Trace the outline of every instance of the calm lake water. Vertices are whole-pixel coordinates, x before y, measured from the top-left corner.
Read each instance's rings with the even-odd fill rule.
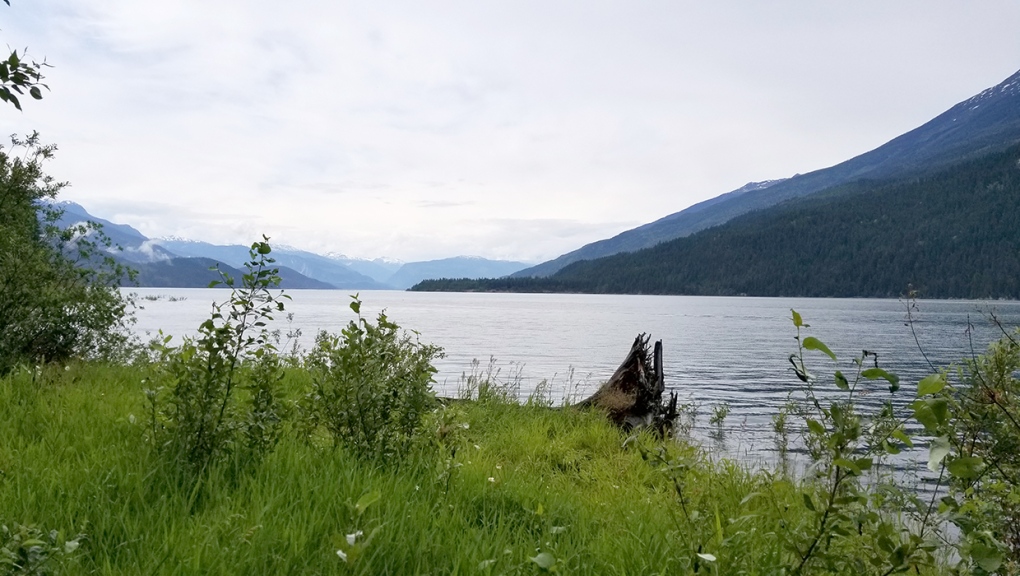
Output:
[[[902,403],[912,399],[917,380],[930,372],[906,322],[906,302],[898,300],[533,294],[418,293],[394,291],[362,291],[362,314],[372,319],[381,309],[401,327],[418,331],[423,340],[443,347],[447,356],[438,362],[436,391],[441,395],[456,395],[463,374],[470,372],[476,360],[484,370],[492,358],[500,380],[518,380],[525,398],[544,380],[549,381],[555,402],[587,396],[609,377],[625,356],[637,333],[646,333],[663,342],[666,386],[700,408],[694,435],[710,447],[747,459],[772,460],[775,448],[770,418],[803,386],[791,370],[788,357],[797,350],[790,309],[796,309],[810,326],[804,333],[822,339],[840,359],[834,363],[819,352],[806,353],[810,371],[827,376],[837,369],[854,374],[853,359],[864,349],[878,353],[880,366],[901,376],[903,388],[894,396]],[[919,301],[913,316],[919,344],[932,362],[942,367],[971,354],[971,344],[978,353],[1002,334],[988,319],[992,312],[1008,327],[1020,325],[1020,302],[980,301]],[[143,338],[160,330],[178,337],[193,333],[210,312],[211,304],[228,296],[222,289],[131,289],[140,296],[135,329]],[[282,313],[273,328],[302,330],[299,345],[308,348],[319,330],[337,332],[354,317],[345,291],[291,290],[286,312],[294,314],[289,324]],[[714,407],[725,402],[730,408],[722,435],[708,421]],[[887,386],[875,383],[861,400],[875,405],[889,397]]]

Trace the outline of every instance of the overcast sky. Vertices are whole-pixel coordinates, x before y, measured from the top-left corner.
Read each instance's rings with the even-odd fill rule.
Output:
[[[153,238],[173,235],[219,243],[249,243],[265,232],[279,243],[319,252],[418,260],[466,255],[540,262],[758,180],[779,178],[827,167],[880,145],[1020,69],[1020,3],[1015,0],[695,1],[405,1],[339,2],[235,0],[16,0],[0,9],[0,39],[54,65],[46,73],[51,92],[19,113],[10,106],[0,108],[6,133],[37,130],[60,149],[47,171],[72,185],[61,198],[79,202],[95,215],[134,226]]]

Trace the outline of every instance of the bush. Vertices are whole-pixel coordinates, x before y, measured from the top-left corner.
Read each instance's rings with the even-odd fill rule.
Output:
[[[280,434],[281,408],[276,399],[276,387],[282,376],[282,368],[265,323],[285,307],[281,299],[290,297],[271,290],[280,284],[278,269],[270,267],[273,262],[267,237],[263,241],[252,244],[241,287],[232,289],[230,301],[214,305],[212,316],[200,326],[197,339],[188,338],[178,347],[167,346],[169,337],[156,345],[159,359],[155,381],[166,385],[146,392],[150,401],[153,439],[161,449],[192,471],[201,472],[210,464],[236,451],[239,446],[247,450],[250,457],[259,459],[274,446]],[[246,402],[235,394],[243,367],[249,381]],[[233,279],[223,273],[223,283],[233,288]]]
[[[25,139],[13,137],[11,150],[0,149],[0,376],[18,366],[63,361],[73,357],[95,357],[123,353],[129,339],[126,330],[128,303],[116,287],[128,271],[102,252],[110,244],[96,224],[79,224],[63,230],[56,225],[62,211],[48,203],[67,184],[56,182],[42,171],[43,162],[52,157],[55,147],[40,145],[37,133]]]
[[[382,312],[374,324],[360,316],[361,301],[355,295],[350,307],[359,317],[338,334],[320,333],[306,361],[313,383],[312,390],[303,401],[303,409],[310,429],[325,428],[336,446],[345,446],[361,457],[379,458],[402,455],[408,448],[421,425],[423,416],[434,407],[435,399],[430,387],[436,370],[430,362],[443,356],[440,347],[420,343],[417,333],[406,334]]]
[[[959,384],[952,385],[949,372],[934,374],[919,382],[918,398],[913,404],[915,417],[932,437],[928,467],[940,473],[940,479],[948,478],[949,494],[940,501],[940,509],[960,530],[962,537],[959,550],[961,556],[976,573],[1020,573],[1020,409],[1017,405],[1020,393],[1020,347],[1015,336],[1005,333],[1003,338],[990,346],[986,354],[968,359],[957,373]]]

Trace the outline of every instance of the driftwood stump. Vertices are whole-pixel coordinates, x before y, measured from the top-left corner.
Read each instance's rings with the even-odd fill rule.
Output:
[[[649,335],[638,334],[626,358],[609,380],[591,396],[574,406],[581,407],[593,407],[606,411],[611,421],[626,430],[650,426],[664,436],[669,434],[677,417],[677,394],[671,393],[669,403],[663,404],[663,394],[665,390],[662,362],[662,341],[656,341],[652,355],[649,359]]]

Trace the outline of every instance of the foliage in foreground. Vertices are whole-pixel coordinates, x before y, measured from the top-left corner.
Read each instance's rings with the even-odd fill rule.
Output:
[[[357,315],[339,334],[320,333],[313,348],[305,361],[312,380],[312,389],[301,404],[307,427],[313,432],[321,428],[325,429],[333,439],[334,446],[342,446],[364,457],[379,459],[400,458],[410,449],[423,422],[423,418],[436,404],[431,388],[435,371],[432,361],[443,356],[440,348],[419,342],[418,336],[406,334],[382,312],[374,324],[360,315],[361,302],[355,297],[349,308]]]
[[[283,306],[268,241],[253,243],[249,271],[193,338],[176,347],[158,344],[157,357],[133,366],[93,362],[19,369],[0,380],[0,435],[12,441],[0,447],[0,522],[18,532],[5,543],[8,572],[48,571],[74,573],[404,573],[465,572],[498,573],[871,574],[918,573],[1015,574],[1016,455],[1015,401],[1019,347],[1009,338],[965,366],[955,387],[944,372],[920,381],[913,404],[887,404],[876,414],[859,414],[854,397],[881,382],[894,394],[901,384],[866,352],[854,361],[851,377],[835,371],[830,382],[844,397],[815,392],[831,379],[809,373],[806,351],[837,358],[821,341],[801,333],[808,325],[793,311],[799,349],[790,359],[804,386],[802,403],[783,418],[799,415],[813,467],[803,480],[711,459],[701,449],[644,435],[625,438],[600,413],[553,409],[538,400],[522,406],[498,384],[477,381],[467,393],[478,401],[438,404],[429,390],[439,349],[419,343],[382,314],[375,323],[361,317],[357,297],[350,307],[359,316],[338,335],[321,334],[308,357],[280,357],[264,324]],[[938,505],[898,488],[888,475],[864,475],[913,442],[911,422],[935,434],[928,464],[949,478],[949,492]],[[960,539],[947,539],[946,522],[959,527]],[[154,387],[143,400],[140,382]]]
[[[426,418],[420,434],[431,442],[405,457],[398,474],[343,448],[319,447],[289,433],[258,465],[242,473],[231,459],[209,465],[200,487],[181,482],[171,463],[149,444],[139,383],[145,369],[102,364],[73,364],[37,372],[21,371],[0,380],[0,436],[10,440],[0,445],[0,514],[5,522],[86,534],[75,553],[50,561],[65,573],[359,573],[454,573],[530,574],[551,571],[594,574],[675,573],[774,574],[792,561],[780,526],[806,524],[812,516],[801,504],[797,483],[778,475],[751,472],[731,462],[714,462],[695,449],[642,436],[623,446],[625,438],[600,415],[491,401],[450,405]],[[284,403],[300,400],[311,380],[304,370],[289,368],[281,387]],[[664,474],[663,464],[642,458],[643,453],[661,454],[673,471]],[[859,554],[850,537],[844,552]],[[682,486],[682,505],[674,482]]]
[[[246,458],[258,460],[274,447],[279,438],[282,416],[276,389],[282,376],[281,363],[266,326],[276,312],[284,310],[283,299],[290,297],[274,291],[280,282],[267,238],[252,244],[240,286],[234,287],[235,279],[222,273],[222,283],[232,288],[230,301],[214,305],[211,317],[201,324],[197,338],[185,338],[181,346],[169,346],[170,337],[155,343],[156,361],[151,379],[155,387],[147,390],[152,440],[162,452],[192,472],[200,472],[212,463],[222,460],[238,450],[244,451]],[[237,392],[239,386],[248,393],[243,400]],[[242,383],[241,370],[247,371]]]
[[[830,378],[817,379],[808,370],[803,354],[811,349],[837,359],[823,342],[800,333],[808,326],[796,311],[791,312],[797,332],[798,352],[789,358],[797,375],[805,384],[803,401],[794,409],[805,418],[805,442],[813,461],[820,506],[810,491],[803,492],[804,506],[815,514],[813,535],[796,548],[802,559],[796,573],[811,562],[824,564],[829,570],[862,572],[863,567],[845,563],[845,557],[830,552],[829,543],[852,532],[873,537],[871,562],[876,568],[888,564],[889,569],[880,573],[896,573],[918,565],[934,565],[938,549],[958,557],[952,571],[962,574],[1020,574],[1020,412],[1016,409],[1020,384],[1020,348],[1015,337],[1003,331],[1003,338],[982,355],[966,360],[951,384],[948,370],[935,373],[918,382],[913,402],[895,404],[891,398],[900,388],[899,377],[880,368],[876,354],[866,351],[854,361],[855,373],[849,378],[837,369]],[[913,445],[916,438],[928,442],[928,470],[940,474],[927,502],[912,490],[902,490],[881,468],[863,485],[861,475]],[[890,397],[876,414],[860,414],[854,395],[873,392],[876,381],[888,386]],[[830,402],[823,402],[814,385],[830,383],[845,395]],[[955,526],[958,536],[946,529]]]
[[[19,365],[32,365],[48,361],[63,362],[73,357],[96,357],[123,353],[126,347],[125,311],[128,304],[116,287],[126,271],[103,253],[109,244],[95,224],[80,224],[64,229],[57,227],[60,210],[49,203],[64,185],[43,173],[42,164],[53,155],[56,147],[39,144],[38,134],[24,139],[12,138],[12,147],[0,150],[0,376]]]

